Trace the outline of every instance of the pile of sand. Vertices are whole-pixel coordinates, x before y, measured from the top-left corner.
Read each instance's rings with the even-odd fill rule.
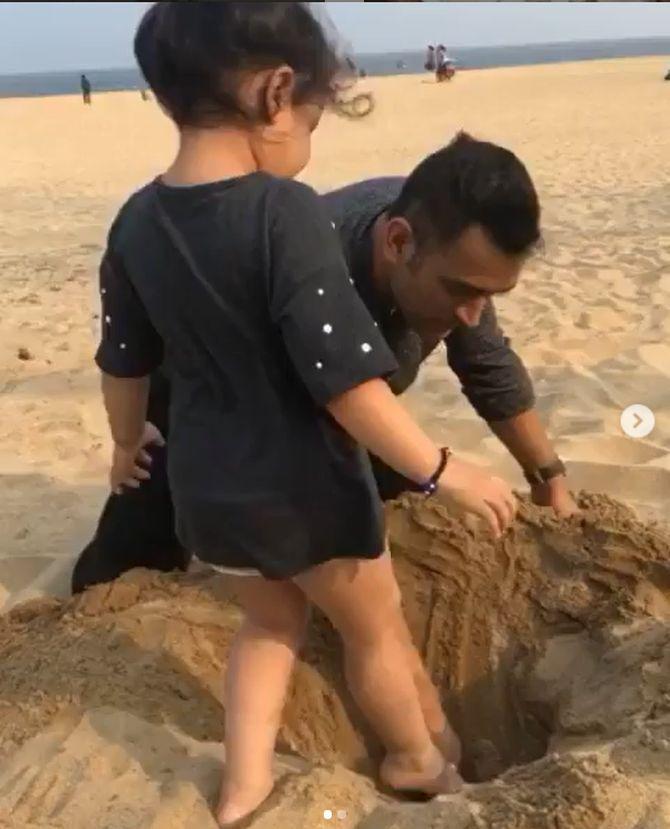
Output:
[[[670,539],[658,526],[640,523],[626,507],[601,496],[581,495],[584,517],[560,522],[549,512],[525,504],[509,537],[495,544],[448,516],[441,506],[409,499],[389,507],[392,546],[410,625],[466,745],[464,772],[472,783],[463,794],[424,804],[401,803],[377,792],[369,775],[380,748],[363,725],[343,684],[339,643],[325,619],[317,619],[294,680],[281,731],[278,771],[284,775],[278,797],[251,824],[254,829],[325,826],[324,810],[332,809],[335,825],[365,829],[424,829],[447,826],[451,829],[663,829],[670,826]],[[219,778],[223,716],[219,698],[227,651],[240,617],[223,579],[205,571],[170,577],[136,571],[112,585],[100,586],[70,601],[40,600],[19,606],[0,621],[0,827],[55,829],[215,829],[211,813]]]

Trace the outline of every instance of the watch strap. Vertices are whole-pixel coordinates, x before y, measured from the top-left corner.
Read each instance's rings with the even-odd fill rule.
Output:
[[[565,465],[561,459],[557,457],[554,461],[547,465],[533,469],[524,469],[524,475],[528,483],[532,485],[536,485],[546,483],[557,476],[566,475],[566,469]]]

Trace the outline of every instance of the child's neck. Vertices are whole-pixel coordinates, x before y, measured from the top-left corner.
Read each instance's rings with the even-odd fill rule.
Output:
[[[185,129],[181,131],[179,147],[175,160],[162,177],[164,183],[183,186],[203,184],[246,175],[258,170],[258,165],[252,153],[248,135],[240,130],[232,128],[218,128],[214,129]]]

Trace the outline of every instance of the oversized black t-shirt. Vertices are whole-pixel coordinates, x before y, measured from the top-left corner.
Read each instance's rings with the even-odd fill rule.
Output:
[[[178,189],[154,182],[129,199],[113,225],[101,271],[103,334],[96,358],[101,370],[118,377],[144,377],[164,363],[171,380],[169,473],[181,542],[204,560],[229,567],[253,567],[268,577],[286,578],[332,557],[376,557],[384,547],[381,505],[366,453],[334,422],[324,407],[329,401],[368,379],[392,375],[399,366],[355,288],[342,254],[337,231],[315,193],[305,185],[255,173],[235,180]]]

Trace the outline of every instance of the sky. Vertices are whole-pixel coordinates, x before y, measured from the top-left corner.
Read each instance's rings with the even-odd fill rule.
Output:
[[[555,41],[670,36],[670,3],[397,3],[327,2],[327,11],[346,41],[358,52],[408,51],[422,49],[437,36],[451,47],[498,45]],[[139,2],[117,3],[70,3],[62,2],[26,3],[2,2],[0,6],[0,74],[53,71],[83,71],[102,68],[128,67],[133,65],[132,39],[135,28],[147,4]]]

